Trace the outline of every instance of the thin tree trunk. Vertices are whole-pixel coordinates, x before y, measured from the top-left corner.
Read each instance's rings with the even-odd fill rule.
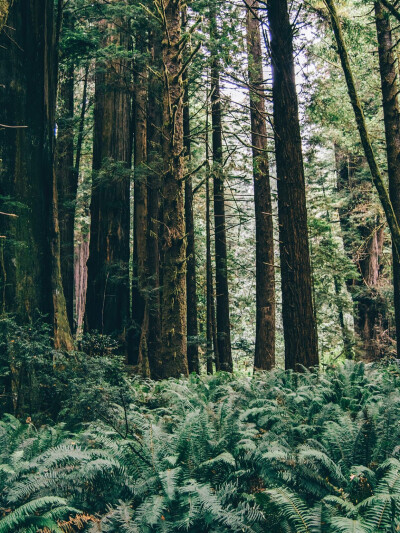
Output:
[[[61,115],[58,121],[58,130],[56,152],[56,168],[59,198],[60,240],[61,272],[69,322],[71,329],[73,329],[74,313],[74,232],[75,206],[78,182],[78,178],[75,172],[74,163],[74,67],[70,66],[61,78],[59,96]]]
[[[135,170],[134,193],[134,241],[132,299],[132,315],[134,328],[133,343],[131,350],[133,357],[131,363],[137,364],[142,375],[149,376],[148,347],[148,328],[149,322],[148,318],[149,308],[147,300],[148,290],[147,246],[148,230],[148,213],[147,166],[147,101],[148,83],[147,68],[143,59],[139,58],[135,66],[134,79],[134,160]],[[145,47],[141,37],[137,36],[136,48],[144,53]]]
[[[163,108],[163,152],[164,168],[163,191],[163,217],[162,296],[161,308],[162,326],[162,357],[160,373],[163,378],[188,375],[187,347],[186,276],[186,249],[183,176],[184,171],[183,150],[183,104],[182,57],[179,43],[181,36],[181,0],[170,0],[166,5],[162,2],[155,0],[158,11],[163,13],[164,21],[164,33],[162,43],[162,53],[164,73]]]
[[[76,152],[75,165],[75,172],[77,177],[79,178],[82,148],[83,143],[84,131],[85,119],[88,105],[87,98],[88,81],[90,64],[88,61],[85,67],[84,80],[83,92],[82,96],[81,111],[79,122]]]
[[[209,113],[208,90],[208,83],[207,85],[206,120],[206,136],[205,140],[206,158],[206,368],[208,376],[213,374],[213,358],[212,356],[214,348],[214,358],[216,365],[216,370],[219,371],[218,345],[216,335],[215,310],[213,283],[212,258],[211,251],[211,230],[210,197],[210,168],[209,145]]]
[[[187,287],[187,332],[188,346],[187,350],[189,373],[200,373],[199,362],[198,329],[197,306],[196,265],[193,204],[193,198],[192,175],[185,180],[185,214],[187,241],[186,279]],[[184,92],[183,125],[184,143],[186,160],[190,163],[191,157],[190,120],[189,97],[189,84],[186,70],[183,76]],[[182,17],[182,25],[185,30],[187,23],[187,15],[185,6]],[[189,164],[186,171],[190,171]]]
[[[87,274],[87,263],[89,256],[89,249],[90,233],[84,234],[80,227],[75,236],[74,265],[74,281],[75,306],[76,328],[76,337],[79,341],[83,332],[83,325],[85,313],[88,275]],[[79,119],[77,144],[74,171],[79,183],[79,181],[82,147],[83,143],[85,120],[88,107],[87,96],[89,72],[90,63],[87,62],[84,72],[81,111]]]
[[[131,137],[131,124],[130,65],[127,60],[119,58],[105,63],[98,61],[96,66],[95,83],[94,133],[93,150],[93,176],[91,206],[90,250],[88,264],[88,284],[86,308],[87,323],[90,329],[106,334],[118,334],[123,341],[130,316],[129,307],[129,271],[130,195]],[[106,37],[104,46],[113,45],[129,50],[129,39],[125,32],[117,30],[115,26],[107,28],[104,22],[101,27],[112,34]]]
[[[256,16],[259,6],[258,0],[250,0],[247,17],[248,72],[249,78],[253,163],[254,193],[256,224],[256,338],[254,368],[258,370],[271,370],[275,365],[275,276],[272,207],[267,149],[267,140],[264,80],[261,45],[260,24]]]
[[[312,298],[312,285],[307,223],[307,216],[304,173],[293,55],[293,31],[290,22],[286,0],[270,0],[268,4],[268,15],[271,39],[270,43],[273,72],[273,93],[276,162],[278,186],[278,205],[282,286],[282,311],[285,345],[285,365],[287,369],[301,370],[301,366],[310,367],[318,365],[318,349],[316,323]]]
[[[394,49],[391,27],[388,14],[382,7],[381,2],[375,2],[375,13],[378,41],[378,46],[384,118],[387,152],[387,156],[389,183],[389,194],[397,220],[400,220],[400,110],[398,100],[399,90],[397,60]],[[397,355],[400,359],[400,262],[395,246],[393,246],[393,276],[395,316],[397,347]]]
[[[148,179],[148,237],[147,242],[148,250],[149,294],[149,321],[148,356],[151,375],[154,379],[158,378],[161,365],[161,323],[160,280],[160,255],[159,246],[160,224],[160,195],[162,167],[162,143],[161,139],[162,119],[162,85],[157,75],[161,70],[160,60],[161,54],[161,38],[157,31],[150,32],[150,50],[152,58],[151,69],[149,73],[148,118],[147,134],[148,140],[148,164],[149,168]]]
[[[211,104],[212,126],[213,171],[214,181],[214,213],[215,225],[216,299],[216,316],[218,353],[221,370],[229,372],[233,371],[230,324],[229,296],[227,258],[227,244],[225,214],[225,204],[223,162],[222,129],[222,115],[220,93],[220,66],[215,45],[218,39],[216,8],[215,0],[210,1],[210,33],[213,44],[211,52]]]

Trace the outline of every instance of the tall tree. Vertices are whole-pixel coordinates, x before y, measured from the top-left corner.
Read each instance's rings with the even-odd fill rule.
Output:
[[[61,245],[60,249],[62,278],[69,322],[71,329],[73,328],[74,310],[74,235],[75,205],[78,183],[78,177],[75,171],[74,164],[74,70],[72,63],[61,73],[59,93],[59,111],[56,153],[56,167],[59,203],[60,237]]]
[[[395,54],[391,26],[387,11],[382,6],[378,0],[375,4],[375,16],[378,40],[378,47],[382,94],[388,168],[389,184],[389,193],[395,215],[400,221],[400,110],[398,100],[399,87],[398,78],[398,62]],[[398,357],[400,357],[400,260],[395,246],[393,244],[393,277],[396,332]]]
[[[134,191],[134,248],[133,265],[134,269],[132,291],[132,314],[134,325],[134,331],[132,351],[134,356],[132,362],[139,365],[142,374],[148,374],[148,333],[149,321],[148,290],[147,242],[148,234],[148,203],[147,180],[147,106],[148,78],[147,67],[143,55],[147,48],[147,43],[142,36],[136,35],[136,50],[142,55],[136,59],[134,71],[134,111],[133,115],[134,131],[134,162],[135,168]]]
[[[278,190],[278,206],[282,291],[282,311],[285,345],[285,365],[287,369],[300,370],[300,365],[307,367],[318,365],[318,350],[316,324],[313,306],[311,273],[308,237],[304,171],[294,67],[293,48],[293,28],[290,22],[287,0],[268,0],[268,15],[270,34],[270,44],[273,75],[273,93],[275,144]]]
[[[162,56],[164,77],[163,82],[163,159],[164,168],[162,190],[163,196],[162,271],[161,331],[162,355],[160,373],[162,377],[188,375],[187,346],[186,273],[186,248],[184,198],[183,117],[183,90],[182,75],[183,71],[182,52],[180,45],[181,35],[181,0],[170,0],[166,3],[154,0],[157,11],[161,14],[163,22]]]
[[[155,27],[149,33],[149,50],[151,61],[151,67],[148,74],[148,114],[147,118],[148,162],[147,188],[148,194],[148,237],[147,241],[148,279],[149,291],[148,296],[149,314],[148,356],[151,375],[154,378],[160,377],[159,373],[161,354],[161,322],[160,279],[160,238],[161,228],[160,219],[162,160],[162,142],[161,138],[162,120],[162,84],[160,80],[161,64],[161,32]]]
[[[95,78],[95,95],[93,149],[93,175],[91,207],[90,247],[88,265],[88,283],[86,309],[88,328],[107,334],[117,333],[123,334],[129,320],[129,275],[130,187],[131,145],[131,117],[130,62],[125,58],[130,46],[130,40],[121,22],[112,24],[102,20],[100,26],[105,36],[102,47],[117,50],[117,57],[110,57],[105,60],[97,60]]]
[[[67,315],[61,277],[57,187],[54,169],[55,127],[55,107],[58,72],[58,63],[53,3],[49,0],[18,0],[10,8],[8,23],[1,33],[0,65],[2,84],[0,95],[2,114],[0,137],[2,167],[0,181],[1,211],[14,213],[15,217],[4,216],[0,218],[1,232],[6,238],[2,245],[1,269],[1,311],[13,313],[21,322],[30,321],[37,311],[50,317],[53,323],[55,347],[69,349],[73,347]]]
[[[232,372],[233,368],[231,344],[229,296],[227,258],[227,248],[224,183],[223,160],[222,125],[222,112],[220,88],[220,63],[218,55],[218,33],[216,0],[210,0],[210,27],[211,49],[211,100],[212,134],[214,200],[215,240],[215,254],[216,270],[215,274],[216,286],[216,317],[218,352],[220,366],[221,370]]]
[[[194,372],[198,374],[200,370],[199,364],[198,327],[197,306],[196,261],[193,203],[193,194],[192,177],[190,174],[185,180],[185,216],[187,240],[187,259],[186,264],[187,272],[186,276],[187,290],[187,330],[188,346],[187,351],[189,371],[190,373]],[[189,88],[189,81],[186,69],[183,74],[184,92],[183,127],[185,153],[186,161],[190,163],[191,159],[191,144]],[[184,7],[182,17],[182,24],[183,30],[187,30],[187,8]]]
[[[269,370],[275,366],[275,276],[273,222],[267,144],[264,77],[261,44],[260,23],[258,19],[259,0],[250,0],[247,9],[247,35],[248,57],[248,71],[250,98],[251,129],[253,160],[254,195],[256,223],[256,338],[254,368],[261,370]]]

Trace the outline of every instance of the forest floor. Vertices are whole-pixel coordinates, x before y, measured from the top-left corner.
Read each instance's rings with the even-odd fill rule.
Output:
[[[0,532],[53,531],[151,532],[162,531],[221,532],[239,531],[302,532],[363,532],[398,531],[400,527],[400,369],[395,365],[372,367],[349,362],[320,373],[295,373],[279,371],[247,377],[235,377],[227,374],[159,382],[145,381],[120,375],[115,364],[105,357],[88,367],[85,378],[70,378],[63,386],[70,391],[60,400],[54,421],[43,411],[40,418],[4,415],[1,424],[0,506],[4,517],[0,521]]]

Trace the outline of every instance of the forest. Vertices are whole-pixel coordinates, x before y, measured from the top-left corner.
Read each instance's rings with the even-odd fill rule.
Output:
[[[0,0],[0,533],[145,533],[168,532],[213,533],[394,533],[400,531],[400,159],[400,0]]]

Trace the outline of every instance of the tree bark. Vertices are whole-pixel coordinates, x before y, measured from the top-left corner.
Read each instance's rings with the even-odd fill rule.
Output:
[[[215,274],[216,286],[216,317],[218,352],[221,371],[233,372],[230,325],[229,294],[227,260],[227,245],[225,211],[225,201],[223,167],[222,124],[222,115],[220,93],[220,65],[217,53],[216,45],[218,38],[216,7],[215,0],[210,1],[210,34],[213,45],[211,51],[211,101],[213,168],[215,237],[215,254],[216,270]]]
[[[56,175],[54,171],[55,125],[55,111],[58,68],[53,3],[49,1],[35,1],[19,0],[10,9],[8,27],[3,29],[0,66],[2,83],[0,95],[3,123],[18,127],[0,129],[2,165],[0,191],[2,198],[2,211],[14,213],[18,217],[0,217],[1,233],[7,237],[4,247],[4,261],[1,269],[2,275],[1,306],[3,311],[13,313],[21,323],[32,320],[37,312],[48,316],[53,325],[55,347],[68,350],[73,348],[61,278],[60,251],[60,239],[58,223],[58,205]]]
[[[276,162],[278,186],[278,206],[282,287],[282,311],[285,345],[285,368],[300,371],[302,366],[311,367],[318,365],[318,350],[316,324],[312,298],[312,286],[307,221],[307,216],[304,173],[293,55],[293,31],[290,22],[286,0],[268,0],[268,17],[270,29],[270,40],[273,75],[273,93]]]
[[[148,142],[148,229],[147,250],[149,278],[149,321],[148,356],[151,375],[154,379],[159,378],[159,370],[161,366],[161,340],[160,263],[160,252],[159,248],[160,224],[161,181],[160,177],[162,173],[162,142],[161,138],[162,120],[162,85],[157,74],[161,72],[160,60],[161,56],[161,38],[158,32],[152,31],[149,38],[150,42],[151,64],[152,68],[149,73],[148,118],[147,134]]]
[[[196,257],[194,227],[193,198],[192,175],[185,180],[185,216],[187,240],[186,258],[187,310],[187,340],[188,344],[187,351],[189,373],[195,372],[196,374],[200,374],[199,359],[198,330],[197,303],[196,268]],[[191,161],[190,117],[189,98],[189,82],[186,70],[183,76],[184,90],[183,127],[185,155],[187,162]],[[186,29],[187,19],[186,8],[184,8],[182,19],[183,28]],[[190,171],[189,165],[186,165],[188,171]]]
[[[253,162],[254,194],[256,225],[256,337],[254,366],[255,370],[271,370],[275,365],[275,275],[272,207],[267,146],[267,137],[265,103],[265,92],[261,46],[260,23],[256,17],[259,7],[258,0],[250,0],[247,10],[247,32],[248,66]]]
[[[164,165],[163,190],[162,287],[161,315],[162,319],[162,358],[160,372],[162,378],[175,377],[188,374],[187,347],[186,272],[186,248],[184,198],[183,126],[183,104],[182,57],[179,45],[181,34],[181,0],[170,0],[166,5],[158,0],[154,0],[159,12],[163,13],[164,21],[164,28],[162,44],[162,53],[164,73],[163,102],[163,161]]]
[[[74,322],[74,234],[75,206],[78,182],[78,177],[74,168],[74,67],[70,66],[62,75],[60,83],[59,100],[60,116],[58,120],[58,130],[56,150],[56,168],[59,198],[60,242],[61,272],[69,322],[72,331]]]
[[[129,307],[129,253],[130,213],[131,115],[130,66],[129,61],[120,57],[104,62],[98,61],[96,66],[95,81],[95,94],[93,156],[93,176],[91,206],[90,250],[88,264],[88,283],[86,309],[87,322],[90,330],[97,330],[103,334],[118,334],[123,341],[130,316]],[[117,30],[115,26],[111,28],[102,23],[101,28],[111,34],[105,39],[104,46],[114,45],[125,50],[129,50],[129,39],[126,32]]]
[[[400,220],[400,110],[398,100],[399,85],[397,71],[397,59],[395,55],[391,27],[388,14],[379,2],[375,2],[375,14],[378,42],[378,47],[383,105],[389,183],[389,194],[397,220]],[[395,246],[393,246],[393,276],[395,316],[397,347],[397,355],[400,359],[400,261]]]
[[[148,273],[147,258],[148,218],[147,163],[147,103],[148,81],[147,69],[144,58],[138,58],[134,70],[134,163],[135,167],[134,194],[134,244],[132,298],[132,314],[134,331],[132,351],[133,359],[130,363],[137,364],[142,375],[148,376],[150,372],[148,358],[148,327],[149,323],[148,316],[149,310],[148,301]],[[141,37],[137,36],[136,49],[143,53],[145,49],[144,43]]]

